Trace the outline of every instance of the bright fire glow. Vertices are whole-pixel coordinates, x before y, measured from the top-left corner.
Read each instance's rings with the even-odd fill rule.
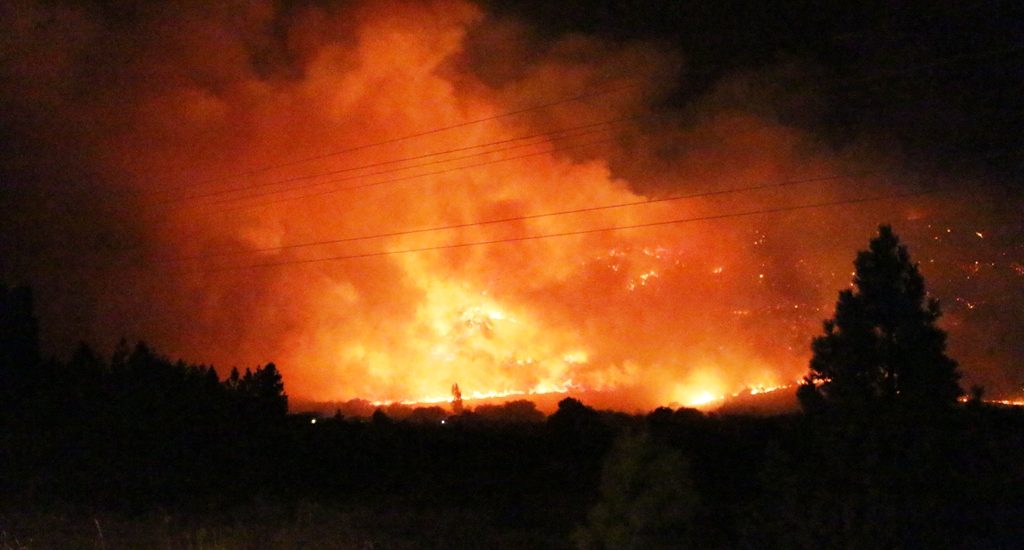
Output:
[[[297,6],[287,22],[267,20],[272,9],[205,10],[160,34],[181,33],[183,48],[144,43],[111,74],[140,86],[114,95],[114,105],[75,105],[89,141],[99,157],[94,170],[141,197],[123,209],[139,215],[130,237],[139,237],[141,258],[201,258],[89,282],[109,297],[94,324],[147,338],[168,354],[212,362],[221,370],[276,361],[292,399],[341,400],[359,398],[378,403],[447,403],[451,385],[458,382],[466,400],[546,394],[612,393],[623,410],[663,405],[710,406],[733,394],[774,392],[807,370],[810,339],[832,312],[837,290],[850,285],[850,262],[880,222],[893,221],[930,277],[951,264],[945,243],[960,237],[981,248],[999,239],[999,231],[964,204],[933,196],[852,207],[730,217],[720,216],[894,191],[892,180],[882,174],[771,188],[766,183],[863,172],[862,166],[888,166],[868,153],[836,154],[815,136],[782,124],[760,96],[747,80],[722,84],[685,112],[638,120],[664,99],[663,82],[686,78],[680,58],[645,43],[614,45],[576,35],[538,48],[531,32],[486,18],[477,4],[364,2],[337,12]],[[963,317],[982,314],[993,302],[964,293],[963,302],[948,301],[952,354],[967,366],[971,332]],[[251,29],[277,28],[285,54],[249,59]],[[1019,257],[999,261],[1018,284],[1024,273]],[[595,230],[643,223],[646,227],[624,231]],[[615,120],[570,134],[555,131]],[[970,278],[996,271],[982,262]],[[651,200],[701,194],[686,200]],[[444,246],[487,241],[485,246]],[[289,265],[232,270],[260,264]],[[737,194],[723,190],[762,187]]]

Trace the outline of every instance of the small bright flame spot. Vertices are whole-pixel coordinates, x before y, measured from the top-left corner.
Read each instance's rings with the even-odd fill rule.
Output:
[[[312,418],[310,422],[312,424],[316,424],[317,420],[316,418]]]
[[[445,425],[447,420],[443,419],[439,422],[443,425]]]
[[[723,266],[719,266],[715,268],[712,271],[713,274],[720,274],[724,271],[724,267]]]
[[[976,231],[975,234],[978,237],[983,239],[984,237],[983,233],[979,231]]]
[[[574,352],[568,353],[563,356],[563,362],[570,364],[580,364],[588,362],[588,356],[585,352],[581,351],[576,351]]]
[[[647,286],[651,279],[655,279],[659,276],[656,270],[652,269],[640,274],[637,279],[632,280],[626,284],[629,291],[634,291],[638,286],[643,287]]]

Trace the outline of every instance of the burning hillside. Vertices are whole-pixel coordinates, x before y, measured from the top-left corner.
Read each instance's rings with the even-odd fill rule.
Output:
[[[850,278],[850,255],[881,220],[896,223],[941,295],[991,303],[991,289],[1020,288],[1020,275],[1003,269],[1020,256],[981,258],[1012,237],[1013,215],[939,194],[911,195],[928,187],[907,173],[896,154],[858,142],[835,148],[779,116],[782,103],[801,101],[813,76],[771,71],[729,74],[687,108],[666,107],[672,84],[690,78],[686,55],[640,39],[613,44],[577,33],[539,42],[524,21],[494,18],[476,4],[375,2],[337,9],[298,7],[283,12],[266,3],[173,10],[139,7],[129,28],[116,27],[97,10],[49,7],[28,2],[6,10],[4,78],[24,82],[24,88],[4,96],[4,105],[25,113],[11,127],[34,128],[31,141],[43,151],[78,151],[11,170],[44,174],[25,212],[66,212],[51,235],[28,236],[4,246],[43,251],[34,256],[14,254],[11,270],[57,288],[74,289],[73,313],[48,330],[50,341],[115,327],[177,355],[203,358],[224,369],[276,360],[293,396],[319,401],[446,403],[450,385],[458,381],[469,399],[579,393],[615,397],[608,405],[628,410],[670,403],[696,407],[742,390],[786,384],[806,370],[809,340]],[[994,367],[1003,356],[972,337],[982,313],[950,302],[954,352],[977,377],[1008,388],[1012,377]],[[985,289],[966,284],[958,267],[978,247],[979,268],[1004,274]],[[787,96],[781,84],[796,78],[800,89]],[[53,276],[53,265],[83,266]],[[105,59],[102,70],[85,71],[93,59]]]

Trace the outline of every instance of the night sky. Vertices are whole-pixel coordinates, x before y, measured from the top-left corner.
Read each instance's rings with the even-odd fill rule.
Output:
[[[13,1],[0,5],[0,282],[33,286],[46,352],[64,356],[82,339],[108,351],[121,336],[149,341],[163,353],[226,370],[276,361],[292,397],[316,400],[442,400],[455,382],[466,396],[536,392],[605,393],[621,408],[694,403],[747,388],[791,384],[806,371],[810,343],[851,278],[852,261],[882,223],[892,223],[942,305],[952,356],[961,362],[965,387],[982,383],[994,397],[1021,397],[1024,380],[1024,198],[1021,117],[1024,106],[1024,6],[1001,1],[908,3],[596,2],[251,2],[203,4]]]

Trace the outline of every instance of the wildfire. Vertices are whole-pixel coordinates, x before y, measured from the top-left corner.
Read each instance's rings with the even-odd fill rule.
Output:
[[[989,404],[1018,407],[1024,407],[1024,398],[1017,398],[1015,399],[982,399],[982,402]],[[966,396],[961,396],[958,400],[962,403],[967,403],[971,399]]]
[[[796,384],[773,385],[757,384],[746,385],[742,390],[733,392],[729,394],[717,393],[710,390],[693,390],[687,394],[690,396],[679,402],[685,406],[699,409],[706,408],[710,405],[716,405],[730,398],[736,398],[744,396],[766,394],[784,390],[794,391]]]
[[[1017,406],[1024,407],[1024,399],[1000,399],[998,400],[983,400],[987,403],[997,404],[1001,405],[1010,406]]]
[[[794,388],[795,384],[787,384],[783,385],[776,385],[772,386],[766,385],[752,386],[746,391],[751,395],[770,393],[781,390],[790,390]],[[741,395],[744,392],[739,392],[733,396]]]
[[[467,400],[589,391],[614,393],[622,410],[670,404],[706,407],[734,395],[766,393],[792,387],[777,384],[806,370],[810,341],[834,303],[836,290],[850,283],[850,258],[865,236],[882,220],[926,219],[912,243],[927,242],[928,269],[958,271],[942,247],[960,237],[979,249],[1001,240],[1000,229],[956,205],[955,216],[943,216],[942,203],[850,205],[849,209],[784,209],[816,201],[845,200],[894,189],[888,176],[864,176],[859,162],[821,147],[818,137],[779,122],[758,97],[752,110],[735,101],[752,86],[722,85],[687,111],[650,113],[652,105],[666,105],[664,83],[682,77],[680,59],[644,42],[614,45],[576,35],[536,49],[533,33],[489,19],[476,2],[398,3],[364,2],[334,12],[302,4],[271,25],[269,9],[229,18],[219,10],[200,11],[165,28],[187,51],[137,37],[124,41],[140,49],[103,74],[136,87],[96,96],[75,121],[91,120],[87,146],[99,156],[89,167],[133,199],[116,206],[139,215],[110,230],[140,240],[131,261],[97,262],[119,266],[156,259],[187,259],[117,277],[95,277],[83,285],[113,295],[89,322],[148,337],[171,355],[202,358],[220,367],[277,362],[292,396],[322,400],[369,399],[377,403],[447,403],[443,389],[458,381]],[[973,264],[962,274],[980,278],[1005,272],[1016,284],[1024,273],[1018,257]],[[957,288],[941,296],[968,296],[955,302],[978,318],[997,301],[975,288]],[[264,27],[281,33],[265,43],[249,35]],[[287,48],[278,55],[252,51],[253,44]],[[957,358],[968,338],[950,337]],[[86,56],[74,51],[53,58],[68,61]]]

